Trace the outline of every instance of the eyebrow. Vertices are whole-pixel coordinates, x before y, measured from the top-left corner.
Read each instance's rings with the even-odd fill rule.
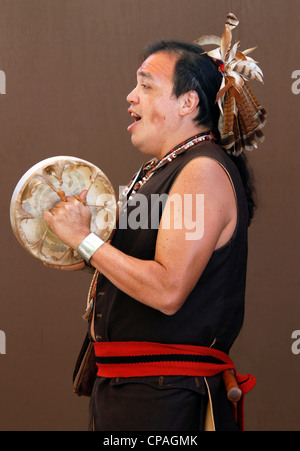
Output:
[[[153,79],[153,77],[151,73],[142,71],[137,71],[137,76],[146,78],[151,79]]]

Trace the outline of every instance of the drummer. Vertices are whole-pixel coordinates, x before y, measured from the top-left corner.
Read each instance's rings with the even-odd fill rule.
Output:
[[[220,374],[209,377],[190,375],[183,359],[181,345],[218,349],[227,355],[243,323],[247,251],[247,229],[253,214],[253,194],[244,154],[238,157],[229,156],[217,143],[220,137],[218,129],[219,109],[215,102],[222,80],[222,75],[217,64],[196,45],[172,41],[155,43],[147,49],[144,61],[137,71],[137,84],[127,97],[132,122],[128,129],[132,142],[150,161],[144,168],[131,193],[132,201],[125,205],[128,214],[136,211],[136,218],[147,210],[146,223],[135,227],[128,223],[127,227],[117,228],[110,243],[104,242],[90,231],[91,212],[84,203],[71,197],[56,204],[44,217],[58,237],[67,245],[80,253],[87,261],[66,269],[79,270],[87,264],[99,271],[95,308],[90,323],[90,336],[94,342],[100,368],[90,401],[90,429],[112,431],[132,430],[177,431],[204,429],[209,399],[214,402],[214,415],[209,416],[211,427],[217,430],[234,430],[238,429]],[[141,359],[139,348],[154,343],[154,355],[171,344],[179,344],[174,363],[158,361],[150,357]],[[109,343],[118,355],[120,344],[131,342],[122,364],[110,365],[109,355],[106,362],[101,357],[101,345]],[[203,232],[192,236],[190,224],[204,217]],[[153,194],[165,197],[164,209],[153,203]],[[140,194],[147,202],[142,208],[133,199]],[[154,208],[159,220],[155,228],[151,222]],[[239,175],[238,164],[243,168],[243,176]],[[83,202],[86,197],[86,191],[79,196]],[[181,204],[173,203],[174,198],[181,200]]]

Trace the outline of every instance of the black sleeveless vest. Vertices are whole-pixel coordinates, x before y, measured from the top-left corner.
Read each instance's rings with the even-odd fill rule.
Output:
[[[141,210],[141,204],[133,200],[128,206],[126,218],[129,223],[132,213],[141,227],[135,228],[124,226],[124,218],[116,231],[111,244],[126,254],[142,260],[153,260],[154,256],[158,229],[153,227],[152,211],[160,209],[153,204],[154,194],[168,194],[176,178],[183,168],[194,158],[205,157],[214,159],[224,168],[231,180],[235,191],[238,211],[238,217],[235,232],[228,243],[213,253],[202,275],[182,306],[176,314],[168,316],[135,300],[120,290],[102,275],[98,278],[94,328],[97,341],[146,341],[164,343],[187,344],[202,346],[210,346],[228,353],[243,324],[247,257],[248,208],[245,193],[237,167],[224,150],[214,144],[205,142],[199,144],[180,155],[170,163],[158,170],[142,187],[138,192],[148,198],[147,213]],[[159,220],[163,211],[161,207],[159,216]]]

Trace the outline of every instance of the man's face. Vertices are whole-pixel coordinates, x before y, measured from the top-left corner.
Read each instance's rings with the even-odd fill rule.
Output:
[[[177,56],[161,52],[152,55],[146,59],[137,72],[137,85],[133,91],[128,95],[127,100],[131,105],[128,111],[134,119],[134,122],[128,127],[133,145],[138,148],[144,153],[161,159],[173,146],[174,134],[177,130],[177,126],[179,118],[178,111],[179,102],[173,94],[173,77]]]

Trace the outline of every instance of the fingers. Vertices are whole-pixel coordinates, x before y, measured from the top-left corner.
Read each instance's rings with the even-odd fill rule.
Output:
[[[57,191],[57,193],[61,199],[61,201],[56,203],[49,211],[51,212],[51,210],[55,207],[63,207],[68,203],[75,205],[79,202],[86,206],[87,204],[86,199],[88,192],[89,191],[85,189],[78,196],[74,194],[73,196],[66,196],[64,192],[65,191]]]
[[[71,197],[66,197],[66,201],[75,204],[79,202],[85,206],[87,205],[86,196],[87,198],[88,190],[84,190],[78,195],[80,196],[75,195],[75,194]],[[75,202],[72,201],[76,200],[75,201]]]
[[[80,202],[86,206],[87,204],[86,198],[88,193],[88,190],[83,190],[80,194],[79,196],[75,195],[74,194],[74,198],[78,200]]]
[[[57,265],[51,264],[44,262],[44,266],[54,269],[70,272],[72,272],[82,270],[85,268],[85,264],[86,263],[82,262],[76,264],[63,266],[61,265]]]
[[[66,206],[67,203],[75,205],[79,203],[77,196],[73,195],[75,196],[66,196],[65,201],[63,202],[58,202],[54,205],[62,206]]]
[[[79,196],[82,201],[86,201],[87,193],[88,195],[88,190],[83,190],[80,194]]]
[[[55,210],[66,209],[68,209],[68,204],[71,205],[78,205],[80,202],[82,205],[83,201],[79,196],[74,196],[76,195],[72,196],[66,196],[65,199],[54,204],[50,210],[49,208],[49,212],[54,215]]]
[[[66,196],[66,200],[57,202],[47,211],[43,211],[43,219],[48,222],[52,230],[63,242],[68,244],[71,247],[73,247],[73,237],[82,233],[82,230],[88,229],[89,231],[91,218],[91,210],[84,205],[82,200],[86,198],[87,189],[81,195],[78,200],[70,196]],[[77,245],[77,239],[75,243]]]
[[[44,211],[43,213],[43,217],[48,223],[50,222],[53,215],[52,214],[50,211]]]
[[[54,218],[54,216],[58,216],[65,211],[65,210],[67,206],[67,202],[65,201],[60,201],[62,202],[57,202],[51,209],[43,211],[43,218],[50,224],[51,224]]]

